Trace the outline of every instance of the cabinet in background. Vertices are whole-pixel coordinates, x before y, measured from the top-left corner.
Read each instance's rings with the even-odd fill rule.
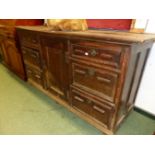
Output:
[[[7,66],[14,72],[22,78],[24,79],[24,68],[21,53],[20,55],[19,51],[16,46],[16,42],[11,38],[12,39],[8,38],[10,39],[5,39],[3,43],[5,52],[4,53],[4,60]]]
[[[15,32],[13,28],[11,27],[6,26],[2,25],[4,26],[0,26],[0,43],[2,59],[3,64],[16,74],[21,78],[24,79],[26,79],[26,75],[25,74],[23,62],[21,53],[20,52],[18,44],[16,38],[14,34]]]
[[[26,19],[22,20],[12,19],[0,19],[0,51],[1,49],[0,56],[1,54],[3,64],[9,69],[17,75],[24,80],[26,80],[25,68],[24,66],[23,59],[20,48],[17,36],[16,37],[16,33],[15,26],[18,25],[36,25],[41,24],[44,22],[41,20],[35,20],[29,19],[31,20]]]

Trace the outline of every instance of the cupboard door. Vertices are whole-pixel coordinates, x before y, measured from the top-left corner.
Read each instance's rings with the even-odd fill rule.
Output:
[[[0,44],[1,54],[3,57],[3,63],[7,65],[8,67],[10,64],[10,63],[8,55],[5,49],[5,45],[4,38],[0,38]]]
[[[21,77],[24,78],[24,68],[21,55],[18,51],[18,49],[17,49],[14,41],[10,39],[6,39],[4,42],[4,46],[5,50],[4,54],[5,60],[9,68],[12,70]]]
[[[46,89],[48,89],[50,91],[55,92],[61,96],[63,97],[67,95],[68,79],[68,72],[67,65],[65,62],[65,56],[66,46],[65,41],[60,39],[58,40],[54,38],[47,38],[49,37],[41,39],[42,46],[42,50],[44,69],[45,79]]]

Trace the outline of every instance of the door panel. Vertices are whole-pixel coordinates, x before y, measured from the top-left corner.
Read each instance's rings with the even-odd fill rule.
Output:
[[[19,53],[13,40],[9,39],[8,39],[4,41],[4,46],[5,50],[4,54],[5,60],[7,64],[13,71],[21,76],[25,75],[24,74],[24,69],[22,61],[21,54]]]
[[[45,78],[46,88],[47,89],[50,91],[55,92],[61,96],[63,97],[67,95],[67,89],[69,89],[68,74],[68,66],[65,61],[65,53],[67,49],[66,48],[66,43],[65,41],[60,39],[58,40],[55,38],[46,37],[41,39],[42,52],[44,67]]]

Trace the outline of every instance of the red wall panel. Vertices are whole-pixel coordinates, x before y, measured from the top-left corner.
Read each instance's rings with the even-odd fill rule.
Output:
[[[104,29],[108,29],[123,30],[129,30],[131,25],[132,19],[87,19],[87,23],[89,28]]]
[[[32,26],[35,25],[43,25],[44,20],[42,19],[19,19],[16,21],[16,25],[24,25],[22,26],[27,25],[31,26],[32,24]]]
[[[28,25],[43,25],[44,20],[42,19],[0,19],[0,24],[3,25],[12,26],[16,26],[23,25],[21,26]]]

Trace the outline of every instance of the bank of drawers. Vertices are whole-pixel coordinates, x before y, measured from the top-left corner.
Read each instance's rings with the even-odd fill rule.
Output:
[[[71,61],[72,85],[70,91],[72,106],[82,112],[85,113],[108,128],[110,128],[110,122],[113,117],[115,109],[115,99],[117,91],[119,80],[119,71],[121,68],[121,64],[123,52],[123,47],[124,46],[110,43],[105,43],[89,41],[78,41],[80,42],[72,41],[71,44],[70,57]],[[95,99],[92,97],[89,96],[95,96]]]
[[[22,44],[21,48],[23,55],[24,62],[27,75],[27,78],[38,84],[43,86],[43,79],[42,74],[43,70],[42,72],[41,60],[39,46],[39,41],[37,35],[28,33],[23,32],[25,33],[22,34],[21,41],[21,46]]]
[[[40,53],[38,49],[34,49],[26,47],[22,47],[22,51],[24,60],[25,63],[29,63],[39,68],[41,68],[41,66]]]

